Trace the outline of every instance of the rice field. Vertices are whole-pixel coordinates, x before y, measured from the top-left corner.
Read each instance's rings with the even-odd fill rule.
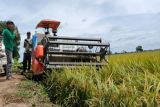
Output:
[[[155,107],[160,106],[160,51],[153,51],[149,52],[135,53],[127,54],[113,55],[109,56],[109,64],[101,69],[101,70],[97,72],[96,67],[78,67],[74,69],[65,68],[63,71],[59,71],[53,72],[47,74],[47,79],[45,80],[45,84],[47,88],[48,93],[52,101],[56,104],[66,107]]]

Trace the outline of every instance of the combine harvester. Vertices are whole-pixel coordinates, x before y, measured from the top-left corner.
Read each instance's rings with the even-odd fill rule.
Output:
[[[33,37],[33,53],[32,70],[35,75],[37,75],[41,74],[45,71],[49,69],[58,68],[68,67],[83,66],[95,66],[98,68],[102,66],[107,64],[106,56],[109,51],[110,47],[110,44],[108,43],[103,43],[101,38],[89,38],[71,37],[57,36],[57,30],[60,24],[60,22],[59,21],[51,20],[41,20],[36,27],[37,28],[43,28],[45,29],[45,33],[44,34],[36,33]],[[52,31],[53,35],[50,34],[50,28]]]

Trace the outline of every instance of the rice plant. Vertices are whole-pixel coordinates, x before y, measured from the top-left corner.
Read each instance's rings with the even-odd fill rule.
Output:
[[[160,51],[154,51],[152,52],[135,53],[129,54],[115,55],[109,56],[109,65],[105,66],[99,71],[96,70],[96,67],[79,67],[72,69],[66,68],[61,72],[53,70],[53,72],[46,74],[47,78],[45,81],[45,85],[47,86],[47,90],[50,97],[53,102],[62,106],[67,107],[124,107],[155,107],[159,106],[160,98],[160,92],[159,94],[160,88]]]

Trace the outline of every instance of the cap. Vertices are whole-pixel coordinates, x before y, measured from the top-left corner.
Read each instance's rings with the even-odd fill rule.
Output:
[[[7,21],[6,23],[7,25],[12,24],[14,25],[14,22],[12,21]]]

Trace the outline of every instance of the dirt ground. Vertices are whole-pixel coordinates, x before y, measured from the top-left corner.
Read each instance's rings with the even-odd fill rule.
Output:
[[[15,97],[14,95],[17,91],[17,86],[20,82],[20,81],[24,79],[25,78],[21,75],[15,75],[13,76],[17,79],[7,80],[6,81],[6,77],[2,75],[0,75],[0,107],[27,107],[31,106],[29,104],[25,104],[23,101],[23,100],[20,99]]]

